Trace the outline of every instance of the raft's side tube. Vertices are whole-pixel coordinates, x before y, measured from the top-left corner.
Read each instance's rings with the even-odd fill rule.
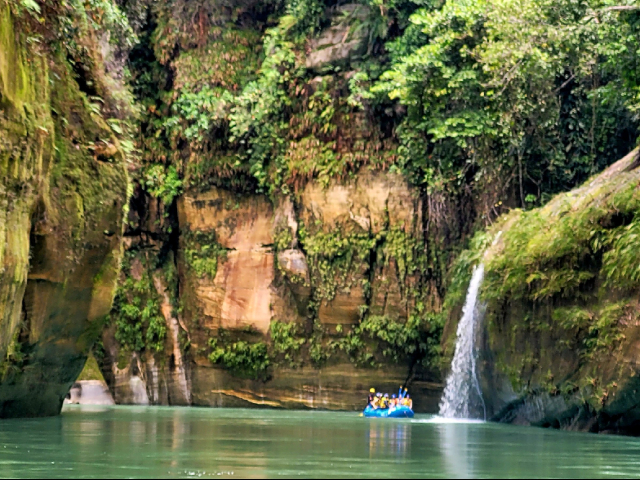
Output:
[[[370,418],[414,418],[414,412],[408,407],[404,406],[396,407],[388,409],[374,409],[368,405],[363,412],[365,417]]]

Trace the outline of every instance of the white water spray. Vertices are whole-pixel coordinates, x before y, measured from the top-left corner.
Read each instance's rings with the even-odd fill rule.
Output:
[[[479,302],[478,296],[484,275],[484,264],[474,269],[463,310],[462,318],[458,325],[455,353],[440,406],[440,416],[447,418],[468,418],[480,414],[486,421],[486,410],[477,375],[476,364],[477,357],[476,340],[479,328],[484,315],[485,305]]]

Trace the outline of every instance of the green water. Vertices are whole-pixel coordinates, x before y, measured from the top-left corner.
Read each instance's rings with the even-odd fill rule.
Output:
[[[411,420],[365,419],[351,413],[301,412],[258,410],[118,407],[105,409],[75,407],[66,409],[62,416],[48,419],[0,421],[0,476],[25,478],[112,477],[195,477],[208,478],[222,476],[252,477],[394,477],[402,479],[413,477],[529,477],[582,478],[617,476],[640,476],[640,439],[572,433],[490,424],[442,424],[427,416]]]

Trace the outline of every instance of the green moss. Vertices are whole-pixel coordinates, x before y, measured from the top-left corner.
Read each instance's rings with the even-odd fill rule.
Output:
[[[26,354],[22,350],[22,345],[19,340],[19,330],[16,330],[12,337],[6,352],[5,358],[0,361],[0,382],[4,383],[11,380],[14,377],[20,373],[27,358]]]
[[[518,218],[503,234],[504,251],[490,258],[487,265],[485,296],[497,302],[505,298],[536,301],[551,298],[581,296],[581,290],[597,278],[617,290],[628,291],[640,286],[640,270],[632,255],[632,246],[640,220],[640,196],[635,185],[636,175],[623,173],[627,178],[610,180],[592,192],[558,197],[545,209],[514,213]]]
[[[207,278],[214,281],[220,261],[226,258],[227,249],[223,247],[217,242],[215,231],[206,232],[200,231],[186,231],[183,233],[184,249],[184,253],[187,265],[192,272],[199,278]]]
[[[462,305],[472,267],[484,261],[486,273],[481,296],[487,303],[486,325],[497,369],[509,378],[515,391],[539,388],[554,394],[568,392],[594,400],[594,408],[611,390],[601,385],[619,378],[612,368],[621,352],[629,326],[637,322],[636,291],[640,287],[637,261],[632,253],[640,215],[640,193],[637,189],[640,173],[636,170],[626,171],[625,166],[634,159],[630,156],[610,171],[592,179],[581,189],[557,196],[546,207],[526,212],[517,210],[499,220],[486,234],[478,234],[472,243],[472,248],[461,255],[455,268],[445,307],[449,310]],[[566,362],[553,362],[557,357],[574,359]],[[592,378],[595,384],[587,386],[586,378]]]
[[[393,227],[384,232],[382,251],[385,261],[388,265],[389,259],[394,259],[397,267],[400,282],[405,282],[407,277],[413,275],[421,270],[424,266],[425,262],[423,241],[409,234],[403,229],[399,227]]]
[[[24,105],[30,103],[34,100],[32,85],[33,73],[25,65],[23,55],[24,49],[17,44],[11,11],[9,5],[3,3],[0,7],[0,49],[1,53],[0,58],[0,92],[2,92],[2,105],[5,109],[10,106],[15,113],[25,115]]]
[[[267,344],[263,342],[251,343],[241,340],[235,341],[231,341],[224,332],[219,332],[219,338],[209,340],[209,345],[211,352],[208,357],[211,363],[221,365],[232,372],[235,375],[246,378],[257,379],[265,381],[268,379],[268,370],[270,363]]]
[[[104,382],[104,378],[96,360],[93,355],[89,355],[86,362],[84,367],[77,380],[78,381],[83,381],[98,380]]]
[[[149,351],[155,353],[163,351],[166,334],[166,321],[160,310],[160,304],[161,300],[154,286],[149,269],[148,261],[141,255],[137,257],[143,266],[142,274],[140,280],[134,280],[130,275],[131,262],[136,256],[136,252],[129,252],[122,273],[124,280],[117,289],[110,317],[116,326],[115,338],[119,342],[122,352],[136,352]]]
[[[631,291],[640,285],[640,262],[638,262],[638,243],[640,239],[640,215],[634,213],[634,220],[628,225],[604,236],[604,241],[610,245],[610,249],[603,254],[603,264],[602,269],[605,278],[604,287],[611,288],[616,290]]]
[[[305,229],[301,228],[301,240],[303,247],[307,254],[310,272],[315,289],[315,294],[318,301],[331,301],[339,291],[348,291],[359,279],[356,274],[368,268],[369,254],[376,244],[376,238],[367,233],[358,233],[344,234],[337,229],[330,232],[319,232],[313,235],[307,235]]]
[[[288,249],[292,247],[293,239],[294,241],[293,235],[290,228],[282,228],[277,230],[274,235],[274,245],[277,251],[283,251]]]

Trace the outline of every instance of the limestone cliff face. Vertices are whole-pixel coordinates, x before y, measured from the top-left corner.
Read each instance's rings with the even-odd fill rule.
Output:
[[[543,208],[528,212],[515,211],[504,218],[479,242],[480,248],[469,256],[486,264],[486,278],[483,288],[487,306],[481,352],[480,372],[489,413],[496,421],[587,431],[638,434],[640,426],[637,355],[640,344],[640,311],[638,303],[637,222],[639,217],[637,152],[633,152],[579,189],[558,196]]]
[[[101,116],[88,110],[86,100],[66,61],[49,46],[27,46],[23,32],[15,26],[15,19],[8,6],[0,5],[0,417],[53,415],[59,412],[66,394],[78,375],[110,309],[119,267],[123,204],[126,197],[127,179],[117,138]],[[104,145],[114,147],[113,155],[99,159],[95,152]]]
[[[419,373],[425,395],[420,408],[434,411],[439,378],[433,364],[441,325],[435,296],[431,296],[433,275],[428,264],[420,193],[393,165],[398,160],[398,143],[393,132],[394,110],[379,114],[356,104],[349,94],[364,55],[374,52],[367,26],[373,11],[362,5],[334,5],[316,19],[318,32],[303,39],[287,14],[276,23],[252,2],[224,6],[209,2],[160,2],[151,9],[148,35],[135,53],[135,67],[145,111],[141,122],[142,163],[125,234],[126,251],[111,319],[96,352],[117,402],[180,405],[272,405],[320,408],[355,408],[371,382],[399,387]]]
[[[203,326],[212,329],[225,328],[234,329],[252,327],[264,334],[268,332],[274,304],[279,299],[272,286],[275,276],[274,231],[274,209],[267,198],[258,196],[238,196],[220,189],[214,189],[206,193],[185,196],[178,204],[181,228],[184,232],[214,235],[217,242],[226,252],[219,264],[215,276],[205,275],[199,279],[197,275],[188,284],[185,294],[196,301],[204,321]],[[190,247],[182,241],[182,250]]]
[[[288,198],[272,201],[267,196],[239,194],[215,187],[203,193],[188,192],[177,201],[179,235],[171,253],[180,283],[172,292],[174,309],[163,316],[168,323],[174,315],[180,338],[167,334],[162,353],[128,353],[117,340],[114,328],[105,332],[105,372],[118,403],[187,404],[203,406],[273,406],[293,408],[360,409],[362,392],[374,385],[394,390],[410,376],[410,364],[377,368],[359,368],[340,355],[320,365],[301,360],[311,345],[314,328],[337,340],[360,323],[364,310],[405,320],[414,298],[408,293],[417,279],[397,266],[407,260],[399,253],[376,257],[388,242],[387,231],[415,238],[421,229],[420,200],[400,175],[363,170],[354,181],[334,182],[324,187],[310,182],[294,201]],[[293,324],[302,337],[307,332],[291,363],[271,363],[264,378],[251,379],[210,362],[210,340],[225,335],[241,341],[274,343],[274,324]],[[337,232],[348,240],[352,234],[374,239],[366,251],[356,254],[343,269],[327,272],[313,249],[313,240]],[[421,399],[420,410],[436,411],[440,388],[435,376],[431,382],[414,383],[414,391]],[[134,234],[128,245],[140,255],[156,257],[164,247]],[[157,219],[150,213],[140,231],[152,228]],[[167,288],[155,283],[152,296],[163,295]],[[131,274],[140,277],[141,262],[135,259]],[[165,275],[163,270],[150,268],[150,275]],[[329,353],[328,338],[318,346]]]

